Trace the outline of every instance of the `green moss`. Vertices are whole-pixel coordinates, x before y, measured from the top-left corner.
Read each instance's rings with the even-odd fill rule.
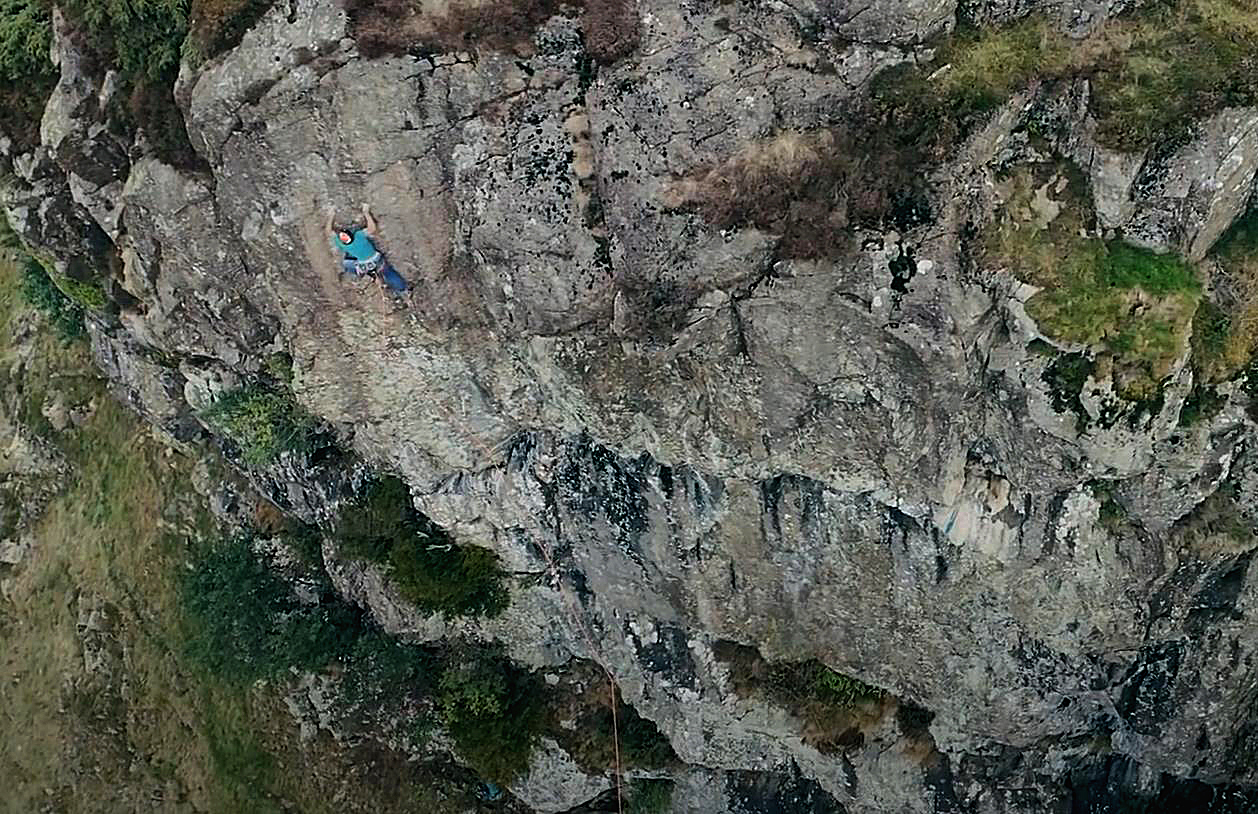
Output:
[[[308,452],[317,446],[315,421],[288,394],[257,387],[244,387],[225,393],[202,413],[206,422],[224,434],[239,447],[243,461],[254,466],[263,466],[272,462],[283,452]]]
[[[453,738],[460,755],[485,778],[497,782],[507,782],[527,770],[530,755],[542,732],[545,718],[543,702],[546,689],[538,677],[519,668],[504,659],[486,652],[473,652],[465,655],[447,667],[439,680],[438,705],[443,723]]]
[[[503,575],[495,553],[482,547],[455,544],[447,533],[415,509],[407,486],[397,478],[387,477],[376,482],[361,499],[343,513],[336,530],[341,549],[346,556],[373,561],[388,566],[389,576],[403,597],[420,609],[448,616],[496,616],[507,607],[509,596],[503,584]]]
[[[68,297],[85,309],[92,310],[100,310],[105,307],[107,300],[104,290],[100,284],[95,282],[74,280],[67,277],[61,277],[56,279],[57,286],[62,289]]]

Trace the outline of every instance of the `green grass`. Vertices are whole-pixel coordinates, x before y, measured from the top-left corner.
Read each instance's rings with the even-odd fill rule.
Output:
[[[1158,140],[1185,135],[1192,122],[1227,107],[1251,105],[1258,99],[1258,8],[1249,0],[1183,0],[1152,3],[1117,26],[1130,44],[1096,63],[1093,79],[1093,109],[1099,125],[1098,137],[1113,147],[1134,150]]]
[[[1203,291],[1192,267],[1175,254],[1159,254],[1124,243],[1080,236],[1090,227],[1091,215],[1086,183],[1072,168],[1048,165],[1020,169],[1008,181],[1011,191],[1000,221],[989,228],[983,252],[987,264],[1008,269],[1016,276],[1042,289],[1027,301],[1026,309],[1044,335],[1059,341],[1087,345],[1114,374],[1117,392],[1124,397],[1136,401],[1151,397],[1177,361],[1189,337]],[[1031,205],[1037,188],[1065,180],[1065,186],[1055,202],[1061,211],[1047,224],[1037,223]],[[1072,395],[1055,398],[1059,411],[1073,405],[1077,388],[1054,388]]]
[[[357,502],[342,513],[336,532],[344,556],[372,561],[387,566],[389,576],[403,597],[420,609],[449,616],[497,616],[508,606],[509,596],[504,585],[504,575],[493,552],[477,546],[455,544],[447,534],[415,509],[407,486],[397,478],[386,477],[373,484]]]
[[[1258,344],[1258,212],[1252,212],[1237,221],[1220,240],[1211,253],[1223,271],[1219,282],[1233,293],[1225,307],[1208,300],[1203,300],[1194,318],[1192,339],[1193,363],[1202,381],[1219,382],[1232,378],[1244,369]]]
[[[204,420],[236,444],[244,461],[253,466],[265,466],[285,452],[310,452],[317,444],[315,420],[297,405],[291,396],[284,392],[255,386],[239,388],[224,394],[202,413]]]
[[[1108,22],[1100,31],[1080,41],[1069,41],[1042,18],[1033,17],[1002,27],[977,29],[962,27],[936,43],[935,58],[894,67],[876,77],[873,90],[876,107],[889,117],[901,142],[917,145],[928,156],[944,152],[988,113],[1035,80],[1088,77],[1092,82],[1092,111],[1098,122],[1098,137],[1110,147],[1134,151],[1161,139],[1183,137],[1193,122],[1227,107],[1253,104],[1258,95],[1258,10],[1250,0],[1164,0]]]

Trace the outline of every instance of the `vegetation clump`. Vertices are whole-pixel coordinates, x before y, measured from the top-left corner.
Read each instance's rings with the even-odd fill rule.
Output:
[[[1199,379],[1206,383],[1215,383],[1229,379],[1243,370],[1258,347],[1258,212],[1252,212],[1234,224],[1211,251],[1219,272],[1213,279],[1211,300],[1203,300],[1193,320],[1192,361]]]
[[[1086,345],[1100,353],[1097,360],[1112,368],[1118,394],[1133,401],[1152,397],[1183,351],[1203,289],[1191,267],[1177,255],[1156,253],[1124,243],[1085,236],[1092,230],[1091,210],[1083,195],[1087,185],[1073,170],[1049,165],[1014,175],[1003,219],[990,231],[983,250],[987,263],[1003,267],[1041,289],[1026,302],[1026,311],[1047,336],[1068,343]],[[1057,409],[1064,410],[1078,389],[1058,388],[1069,395],[1055,399]]]
[[[80,338],[85,335],[84,315],[82,306],[70,298],[59,288],[41,265],[32,258],[26,257],[21,260],[21,292],[25,300],[44,314],[59,336],[66,341]]]
[[[672,810],[672,801],[675,789],[674,781],[666,779],[640,779],[633,781],[630,785],[624,810],[628,814],[664,814]]]
[[[595,774],[616,768],[616,749],[618,745],[621,768],[661,769],[676,765],[678,759],[669,741],[652,721],[642,717],[635,709],[624,701],[617,687],[615,694],[616,711],[614,722],[606,679],[601,670],[592,669],[584,671],[571,667],[568,678],[574,673],[582,676],[585,690],[559,685],[558,694],[567,701],[552,710],[554,719],[550,728],[556,739],[582,767]],[[615,731],[619,736],[618,744],[612,739]],[[566,726],[560,718],[570,719]]]
[[[192,661],[221,677],[234,677],[245,682],[277,675],[290,667],[315,670],[348,654],[359,632],[360,619],[346,606],[335,603],[309,605],[299,602],[283,579],[257,557],[248,538],[239,538],[204,551],[184,578],[181,587],[182,603],[188,619],[186,646]]]
[[[768,662],[755,649],[729,642],[721,642],[714,648],[717,658],[728,664],[735,691],[742,695],[757,695],[765,697],[789,710],[805,723],[804,738],[821,752],[834,753],[862,742],[864,737],[860,730],[861,708],[881,702],[886,696],[885,691],[833,670],[815,659],[793,662]]]
[[[543,704],[545,689],[538,677],[491,653],[474,651],[454,658],[445,668],[438,683],[437,702],[443,724],[450,733],[461,756],[486,778],[499,782],[509,781],[527,769],[529,757],[540,736],[545,718]]]
[[[356,503],[343,513],[337,527],[337,536],[345,556],[372,561],[387,566],[389,575],[403,597],[420,609],[448,616],[496,616],[507,607],[509,597],[503,582],[504,576],[493,551],[476,546],[455,544],[446,532],[415,509],[407,486],[399,478],[387,477],[376,481]]]
[[[272,462],[281,454],[287,452],[309,452],[317,445],[317,425],[313,418],[300,409],[289,394],[257,386],[239,388],[225,393],[202,413],[205,421],[228,437],[239,449],[244,462],[254,466],[263,466]]]

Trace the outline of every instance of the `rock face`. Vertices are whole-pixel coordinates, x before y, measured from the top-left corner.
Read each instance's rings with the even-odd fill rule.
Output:
[[[641,38],[633,57],[597,68],[585,54],[576,20],[557,14],[538,27],[532,51],[360,59],[344,12],[330,0],[299,0],[267,14],[236,48],[198,68],[185,64],[178,88],[192,142],[208,169],[184,170],[117,152],[81,109],[96,97],[63,31],[57,40],[63,77],[44,121],[44,147],[12,160],[17,180],[2,201],[16,229],[69,273],[115,254],[115,311],[92,327],[95,355],[129,403],[177,439],[204,432],[195,415],[224,383],[256,376],[271,352],[291,353],[295,396],[368,463],[404,476],[422,510],[461,541],[493,547],[510,571],[544,577],[513,588],[511,610],[493,621],[452,623],[416,612],[368,567],[328,557],[336,586],[393,631],[426,640],[459,633],[501,642],[514,659],[537,667],[590,658],[615,674],[627,702],[660,727],[690,769],[678,775],[676,811],[1021,812],[1105,810],[1114,800],[1195,801],[1223,784],[1257,784],[1253,546],[1217,529],[1202,507],[1224,492],[1249,506],[1258,494],[1255,428],[1240,388],[1214,417],[1185,429],[1178,420],[1194,376],[1181,362],[1157,404],[1118,406],[1093,392],[1079,402],[1088,422],[1060,406],[1017,280],[973,267],[966,230],[990,214],[990,179],[1020,149],[1015,135],[1030,99],[1014,98],[932,178],[931,223],[857,234],[837,257],[804,261],[779,256],[775,235],[754,229],[719,230],[667,202],[674,183],[774,133],[838,126],[877,72],[961,18],[984,23],[1047,7],[1077,31],[1131,3],[910,2],[759,4],[636,2]],[[1101,222],[1131,240],[1200,259],[1250,202],[1258,159],[1258,112],[1226,109],[1169,156],[1115,155],[1090,142],[1084,86],[1054,102],[1075,117],[1069,148],[1087,174]],[[817,660],[890,693],[847,747],[821,752],[786,709],[740,694],[724,651],[736,642],[772,660]],[[366,199],[380,222],[382,248],[418,294],[412,311],[390,311],[376,290],[342,281],[321,223],[328,206],[346,223]],[[280,506],[310,521],[324,520],[364,473],[287,461],[254,477]],[[606,790],[604,779],[574,776],[570,759],[549,747],[514,793],[543,811],[564,811]]]

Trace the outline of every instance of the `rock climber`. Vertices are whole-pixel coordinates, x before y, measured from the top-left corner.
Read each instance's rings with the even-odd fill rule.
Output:
[[[411,291],[410,287],[375,246],[371,238],[378,237],[377,225],[370,212],[369,204],[363,203],[361,210],[366,225],[364,229],[351,232],[348,228],[333,228],[335,212],[329,208],[327,213],[326,230],[330,234],[333,248],[342,254],[342,274],[349,273],[362,277],[374,277],[384,283],[398,296],[409,300]]]

